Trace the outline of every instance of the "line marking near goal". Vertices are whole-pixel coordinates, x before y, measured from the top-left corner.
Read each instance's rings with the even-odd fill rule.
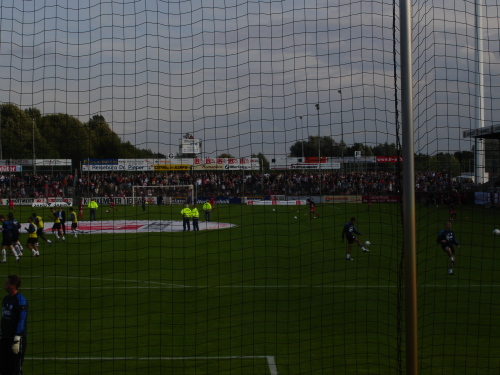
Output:
[[[34,279],[45,279],[49,278],[60,279],[92,280],[110,282],[120,283],[137,284],[137,286],[114,286],[112,285],[100,286],[100,289],[194,289],[241,289],[245,288],[250,289],[299,289],[304,288],[345,289],[349,289],[353,288],[362,289],[386,289],[397,288],[397,285],[299,285],[295,284],[289,285],[191,285],[175,284],[158,281],[114,279],[109,277],[103,278],[98,277],[58,276],[46,275],[42,276],[38,275],[26,275],[23,277]],[[500,284],[452,284],[448,285],[444,284],[424,284],[416,286],[419,288],[499,288]],[[23,289],[32,290],[54,290],[53,286],[48,287],[23,287]],[[89,284],[89,286],[66,286],[62,288],[69,289],[86,289],[96,287]],[[150,285],[143,285],[148,282]],[[61,286],[57,287],[61,290]]]
[[[256,356],[226,356],[204,357],[26,357],[27,360],[39,360],[46,361],[44,360],[59,361],[122,361],[135,360],[139,361],[148,360],[161,360],[159,361],[168,360],[221,360],[244,359],[266,359],[269,370],[271,375],[279,375],[274,356]]]

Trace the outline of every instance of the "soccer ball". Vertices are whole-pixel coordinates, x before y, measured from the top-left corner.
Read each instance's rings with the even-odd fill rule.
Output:
[[[295,216],[294,219],[297,219],[297,216]]]
[[[106,210],[106,213],[109,213],[109,210]]]
[[[496,236],[500,236],[500,229],[494,229],[493,232],[494,235]]]
[[[370,241],[365,241],[364,245],[367,247],[369,247],[371,245]]]

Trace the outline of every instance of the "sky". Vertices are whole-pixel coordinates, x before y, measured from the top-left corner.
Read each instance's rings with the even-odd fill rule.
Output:
[[[350,145],[356,142],[372,146],[386,142],[395,143],[401,119],[399,8],[393,29],[393,5],[391,1],[305,0],[266,1],[220,0],[167,1],[153,0],[34,0],[30,1],[2,0],[0,11],[0,103],[11,102],[23,108],[37,107],[45,114],[68,113],[83,122],[100,113],[120,137],[139,147],[166,154],[177,152],[180,138],[187,132],[203,140],[204,156],[213,157],[226,152],[238,158],[261,152],[268,158],[287,156],[291,145],[310,136],[327,136]],[[462,138],[462,131],[476,128],[476,66],[474,2],[440,1],[413,1],[413,88],[415,151],[425,153],[471,150],[471,140]],[[499,4],[493,0],[484,0],[482,22],[484,85],[484,126],[496,124],[499,110]]]

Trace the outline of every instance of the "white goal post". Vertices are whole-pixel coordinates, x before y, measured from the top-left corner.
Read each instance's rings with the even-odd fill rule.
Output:
[[[157,204],[158,198],[161,194],[162,200],[162,204],[166,205],[173,204],[182,204],[190,202],[192,205],[195,201],[195,195],[194,185],[155,185],[149,186],[132,186],[132,204],[133,206],[142,204],[142,197],[144,196],[148,204]]]

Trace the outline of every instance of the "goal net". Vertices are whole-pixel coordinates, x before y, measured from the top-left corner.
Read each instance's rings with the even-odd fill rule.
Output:
[[[195,192],[192,185],[168,185],[160,186],[155,185],[151,186],[132,186],[132,205],[141,205],[143,201],[147,204],[158,205],[183,204],[190,204],[195,203]]]
[[[52,232],[44,231],[53,244],[39,240],[41,257],[23,256],[18,264],[8,251],[2,274],[19,273],[30,308],[27,357],[22,366],[28,374],[232,374],[402,374],[408,349],[408,312],[404,268],[413,238],[402,226],[414,223],[417,244],[418,342],[422,374],[499,374],[500,322],[500,239],[492,231],[500,228],[500,53],[500,1],[402,0],[45,0],[0,0],[0,201],[3,215],[10,211],[22,222],[34,213],[43,218],[56,218],[46,206],[54,196],[73,199],[79,229],[93,233],[56,243]],[[454,261],[435,239],[450,219],[458,243]],[[413,111],[414,158],[401,156],[402,130],[411,127],[405,116]],[[415,187],[416,220],[403,219],[403,192]],[[341,236],[353,217],[368,251]],[[402,38],[401,12],[413,16],[411,41]],[[415,164],[415,184],[402,182],[403,162]],[[111,195],[126,205],[102,215]],[[403,75],[402,67],[408,67],[406,48],[412,50],[412,72]],[[181,203],[196,202],[197,208],[183,211]],[[411,91],[402,76],[414,77]],[[412,105],[401,99],[410,92]],[[315,207],[301,204],[311,197]],[[151,206],[141,211],[142,199]],[[263,204],[242,205],[249,200]],[[414,3],[411,10],[400,5]]]

